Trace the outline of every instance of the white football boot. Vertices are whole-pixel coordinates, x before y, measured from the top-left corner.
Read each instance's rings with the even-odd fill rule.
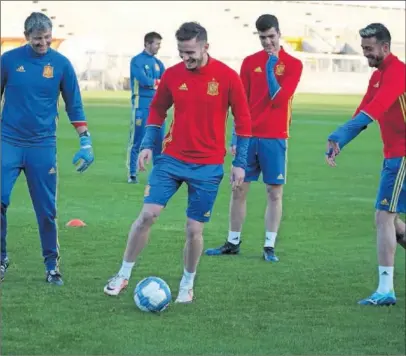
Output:
[[[175,303],[191,303],[193,300],[193,290],[191,287],[185,286],[181,286],[179,290],[178,296],[176,300],[175,299]]]
[[[128,279],[127,279],[122,276],[117,274],[117,275],[110,279],[104,288],[104,293],[111,296],[116,296],[118,295],[127,288],[128,284]]]

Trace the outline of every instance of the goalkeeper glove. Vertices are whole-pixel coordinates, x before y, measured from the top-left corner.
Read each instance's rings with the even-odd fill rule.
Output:
[[[81,173],[85,171],[92,164],[94,160],[94,156],[93,151],[91,138],[89,133],[86,131],[80,135],[80,148],[73,158],[73,163],[76,167],[76,170]]]

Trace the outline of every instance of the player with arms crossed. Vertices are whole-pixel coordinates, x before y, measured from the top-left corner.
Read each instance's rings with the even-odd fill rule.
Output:
[[[230,217],[228,238],[224,245],[218,248],[213,248],[206,251],[206,255],[238,254],[240,250],[242,225],[246,216],[246,199],[249,188],[250,182],[257,181],[261,172],[266,185],[267,197],[267,206],[265,214],[265,224],[266,230],[263,256],[266,261],[278,262],[278,258],[275,254],[274,247],[282,215],[282,204],[283,186],[286,182],[287,142],[291,117],[291,107],[294,93],[300,80],[303,67],[301,61],[286,53],[279,42],[281,36],[278,19],[272,15],[266,14],[259,17],[256,22],[256,26],[263,50],[245,58],[242,64],[240,74],[245,88],[249,103],[252,120],[252,136],[249,146],[245,182],[240,188],[233,191],[230,203]],[[231,152],[235,155],[236,143],[234,134],[231,146]]]
[[[56,122],[58,115],[58,99],[61,92],[65,103],[68,116],[80,137],[80,149],[75,155],[73,161],[79,172],[84,172],[94,160],[91,140],[88,131],[79,88],[75,72],[70,62],[67,58],[50,48],[52,40],[52,24],[49,18],[41,13],[32,13],[24,23],[25,34],[28,44],[4,53],[1,57],[1,93],[4,104],[2,111],[1,144],[1,274],[2,281],[9,264],[6,247],[7,222],[6,214],[10,201],[11,192],[20,173],[24,171],[39,227],[39,232],[46,271],[46,282],[58,285],[64,284],[58,267],[59,255],[56,216],[57,165],[56,138]]]
[[[405,181],[406,169],[406,91],[405,87],[406,65],[390,52],[391,34],[383,24],[373,23],[360,30],[361,44],[364,55],[368,60],[369,67],[377,67],[371,76],[367,92],[355,113],[353,118],[340,127],[328,137],[326,157],[327,162],[332,168],[336,166],[335,159],[342,149],[371,123],[376,120],[379,124],[383,145],[384,159],[379,189],[377,195],[375,220],[377,231],[377,244],[379,268],[379,285],[376,291],[369,297],[358,302],[363,305],[391,305],[396,303],[396,299],[393,282],[396,241],[406,249],[405,232],[405,224],[399,217],[398,213],[406,213],[406,185]]]
[[[131,99],[132,107],[132,111],[129,142],[127,158],[128,178],[128,183],[137,183],[137,163],[140,147],[145,131],[146,122],[149,112],[149,107],[165,69],[163,64],[156,56],[160,48],[162,38],[160,34],[155,32],[149,32],[144,37],[144,51],[132,58],[130,65],[130,82],[132,94]],[[163,139],[165,131],[165,125],[162,125],[160,140],[154,151],[154,158],[161,153]]]
[[[229,107],[231,107],[235,120],[237,139],[236,153],[230,178],[234,188],[243,183],[245,172],[247,151],[251,132],[251,121],[248,104],[240,78],[236,72],[221,62],[209,56],[206,29],[197,23],[189,22],[183,24],[176,33],[179,54],[183,62],[167,69],[163,76],[150,108],[146,131],[138,161],[141,170],[145,170],[145,161],[149,162],[158,141],[160,130],[170,107],[174,104],[174,116],[169,132],[164,139],[162,155],[158,157],[149,177],[149,182],[145,192],[144,205],[138,219],[133,223],[128,240],[121,269],[105,286],[104,292],[110,295],[117,295],[127,286],[135,261],[147,243],[151,227],[171,198],[184,181],[188,187],[188,199],[186,233],[186,242],[184,252],[184,270],[176,303],[185,303],[192,302],[194,280],[198,263],[203,249],[203,225],[209,221],[221,181],[224,175],[223,166],[225,153],[225,130]]]

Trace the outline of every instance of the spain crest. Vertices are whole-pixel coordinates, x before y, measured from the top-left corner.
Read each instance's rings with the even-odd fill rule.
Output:
[[[278,64],[275,68],[275,74],[279,76],[284,74],[285,69],[285,65],[282,63],[280,64]]]
[[[217,82],[213,79],[214,80],[208,83],[207,94],[212,96],[216,96],[219,95],[219,83]]]
[[[48,78],[53,78],[54,73],[54,69],[51,65],[47,64],[49,65],[44,66],[43,71],[43,77]]]

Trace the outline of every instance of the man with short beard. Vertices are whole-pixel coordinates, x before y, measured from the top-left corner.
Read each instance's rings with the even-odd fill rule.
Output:
[[[39,227],[39,231],[46,270],[46,282],[57,285],[63,284],[59,268],[59,250],[56,217],[57,163],[56,158],[56,124],[58,116],[58,100],[61,93],[66,105],[66,111],[71,123],[75,128],[80,138],[80,149],[75,155],[73,160],[78,172],[84,172],[94,160],[92,145],[83,108],[79,86],[72,64],[67,58],[50,48],[52,40],[52,23],[46,15],[34,12],[24,22],[25,36],[28,44],[4,53],[1,57],[1,94],[4,104],[2,111],[1,144],[1,278],[2,281],[9,264],[6,248],[7,223],[6,212],[9,205],[11,192],[20,173],[24,171]]]
[[[405,232],[405,224],[398,215],[406,213],[406,92],[405,84],[406,72],[406,65],[390,52],[391,36],[389,30],[383,25],[379,23],[373,23],[359,31],[362,40],[361,45],[364,55],[368,60],[368,66],[378,68],[372,74],[366,94],[356,111],[353,118],[340,127],[328,137],[326,157],[327,162],[332,168],[336,166],[335,158],[349,142],[359,135],[371,122],[377,121],[380,127],[383,146],[384,159],[379,188],[376,200],[376,206],[375,220],[377,231],[377,237],[379,284],[377,290],[369,297],[358,301],[362,305],[392,305],[396,303],[393,279],[396,241],[406,249]]]

